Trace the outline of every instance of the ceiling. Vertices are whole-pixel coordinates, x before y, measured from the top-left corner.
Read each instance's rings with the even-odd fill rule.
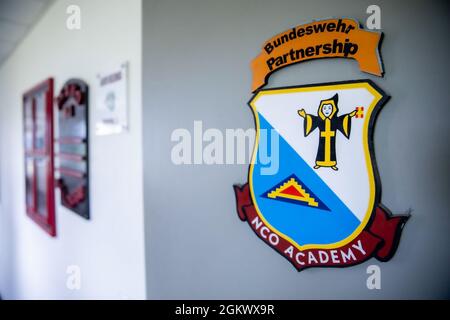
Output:
[[[0,0],[0,66],[2,65],[20,42],[26,35],[31,28],[39,19],[53,0]]]

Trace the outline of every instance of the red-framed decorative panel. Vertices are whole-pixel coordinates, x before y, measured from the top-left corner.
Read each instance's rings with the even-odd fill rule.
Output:
[[[56,236],[55,213],[54,179],[53,146],[53,78],[48,78],[23,94],[23,100],[24,136],[25,167],[26,203],[26,211],[28,216],[32,219],[51,236]]]

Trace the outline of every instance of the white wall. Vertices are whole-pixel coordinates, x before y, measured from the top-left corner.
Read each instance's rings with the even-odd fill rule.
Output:
[[[0,292],[4,298],[42,298],[46,299],[87,298],[145,298],[146,287],[145,283],[143,211],[141,96],[141,0],[97,0],[67,1],[61,0],[54,3],[13,54],[0,68],[0,154],[1,162],[0,262]],[[124,134],[102,137],[94,136],[94,122],[90,122],[91,221],[87,221],[57,205],[57,238],[51,238],[25,215],[21,96],[25,90],[50,76],[55,78],[55,90],[59,91],[64,82],[73,77],[84,79],[90,86],[90,112],[95,108],[95,81],[97,72],[110,70],[126,60],[130,61],[129,84],[130,131]],[[66,27],[66,9],[69,4],[77,4],[81,7],[82,27],[80,31],[69,31]],[[81,266],[82,286],[78,292],[66,289],[66,269],[69,264]]]

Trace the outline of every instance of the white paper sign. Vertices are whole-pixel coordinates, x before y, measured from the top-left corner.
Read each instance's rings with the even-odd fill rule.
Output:
[[[98,75],[96,107],[96,121],[95,130],[97,135],[107,135],[120,133],[128,129],[128,63],[126,62],[121,65],[118,69],[111,72]]]

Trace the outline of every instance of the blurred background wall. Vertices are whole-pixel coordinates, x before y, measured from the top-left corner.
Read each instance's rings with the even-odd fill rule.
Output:
[[[12,54],[0,67],[0,179],[1,183],[0,218],[0,292],[5,299],[24,299],[111,298],[115,299],[132,298],[141,299],[146,297],[143,216],[141,70],[141,15],[142,5],[140,0],[90,0],[70,1],[60,0],[53,3]],[[81,78],[90,85],[90,106],[91,116],[95,105],[97,72],[107,72],[129,60],[129,117],[130,129],[128,133],[110,136],[95,136],[93,120],[91,124],[90,154],[91,220],[87,221],[59,206],[59,193],[57,193],[57,238],[51,238],[26,216],[25,211],[23,148],[22,93],[48,77],[54,77],[56,93],[69,78]],[[81,9],[81,30],[70,30],[66,29],[67,7],[76,3]],[[81,273],[81,290],[69,290],[66,285],[68,278],[67,267],[72,265],[79,266]]]

